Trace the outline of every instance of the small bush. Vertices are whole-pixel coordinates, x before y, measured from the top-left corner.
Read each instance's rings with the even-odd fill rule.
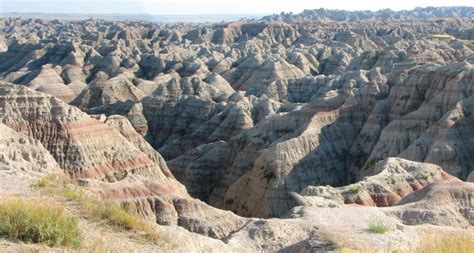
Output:
[[[377,165],[377,163],[381,160],[376,158],[374,159],[372,159],[369,163],[369,167],[373,167]]]
[[[356,194],[362,191],[362,189],[363,189],[361,185],[353,185],[348,188],[350,189],[348,189],[351,193]]]
[[[263,178],[267,180],[267,183],[271,181],[272,179],[276,178],[276,174],[272,171],[265,170],[264,173]]]
[[[339,246],[339,245],[336,241],[333,236],[329,235],[325,235],[323,239],[326,241],[327,245],[331,247],[338,248]]]
[[[17,239],[27,243],[41,243],[50,246],[63,246],[77,248],[80,244],[81,239],[77,219],[67,214],[64,208],[56,207],[51,207],[33,200],[11,199],[0,200],[0,236],[8,237],[13,239]]]
[[[390,229],[390,228],[382,223],[383,222],[373,222],[369,224],[368,230],[372,233],[383,234],[391,230]]]

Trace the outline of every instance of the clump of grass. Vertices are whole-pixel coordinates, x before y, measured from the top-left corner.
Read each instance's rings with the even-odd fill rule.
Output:
[[[72,185],[57,187],[54,192],[58,195],[66,199],[66,200],[78,202],[82,207],[85,217],[114,226],[122,230],[134,230],[138,231],[142,229],[143,225],[143,221],[137,214],[132,212],[129,208],[113,201],[108,200],[104,200],[88,195],[81,189],[78,186]]]
[[[368,230],[369,232],[379,234],[383,234],[389,231],[390,231],[390,227],[386,225],[381,222],[371,222],[370,224],[369,222]]]
[[[102,221],[110,225],[115,226],[121,229],[126,230],[135,230],[140,231],[143,225],[141,218],[137,215],[127,210],[125,210],[123,206],[117,203],[110,201],[101,201],[97,199],[91,198],[84,198],[81,202],[87,215],[88,216],[98,221]]]
[[[362,186],[360,185],[350,185],[348,189],[351,193],[356,194],[362,191]]]
[[[0,235],[28,243],[41,243],[50,246],[64,246],[74,248],[80,247],[81,237],[78,225],[78,219],[67,214],[64,208],[58,207],[51,207],[34,200],[14,198],[8,199],[0,200]]]
[[[54,189],[53,193],[54,193],[70,201],[82,202],[84,201],[86,197],[83,191],[77,188],[77,186],[70,185],[72,186],[61,186]]]
[[[50,183],[49,178],[50,177],[44,177],[40,179],[33,183],[33,188],[44,188],[48,186],[49,186]]]
[[[323,239],[326,241],[327,245],[334,248],[338,248],[339,246],[339,245],[336,240],[335,240],[333,236],[326,234]]]
[[[71,183],[71,179],[64,174],[60,173],[56,174],[52,174],[41,178],[33,183],[32,186],[33,189],[38,189],[45,188],[54,187],[54,184],[64,185],[70,183]]]
[[[84,247],[91,252],[100,253],[104,253],[111,252],[110,250],[108,251],[105,245],[104,240],[101,236],[95,236],[97,237],[93,238],[87,246]]]
[[[459,252],[461,253],[474,252],[474,236],[471,236],[459,234],[445,234],[441,235],[426,236],[421,240],[419,245],[413,252],[424,253],[438,252],[455,253]]]
[[[111,226],[123,231],[133,231],[141,233],[141,239],[145,239],[148,241],[158,242],[161,240],[160,236],[154,227],[139,216],[138,213],[128,206],[115,201],[101,199],[87,194],[80,186],[66,182],[62,179],[57,177],[52,179],[54,183],[47,184],[50,185],[41,189],[47,194],[58,196],[68,201],[73,201],[79,204],[84,217]]]

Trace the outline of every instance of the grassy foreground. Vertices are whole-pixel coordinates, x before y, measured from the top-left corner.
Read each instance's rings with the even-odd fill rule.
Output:
[[[14,239],[20,240],[27,243],[41,243],[50,246],[64,246],[74,248],[80,247],[81,237],[78,225],[78,219],[66,213],[65,209],[61,207],[51,207],[33,200],[29,199],[9,198],[0,200],[0,235]]]
[[[455,234],[446,234],[444,235],[428,236],[424,238],[414,252],[421,253],[431,253],[435,252],[450,253],[467,253],[474,252],[474,237],[465,235]]]
[[[53,175],[41,179],[34,184],[34,188],[41,190],[45,194],[62,198],[67,201],[71,201],[77,203],[80,209],[81,213],[84,217],[106,225],[109,225],[121,231],[129,231],[136,232],[138,239],[142,239],[148,242],[158,243],[163,240],[152,224],[142,219],[132,208],[110,200],[103,200],[86,193],[80,186],[76,185],[67,178],[55,175]]]
[[[470,253],[474,252],[474,237],[472,236],[456,233],[458,234],[442,233],[433,233],[429,234],[425,234],[421,235],[419,244],[409,249],[405,250],[401,250],[392,248],[387,248],[385,251],[375,250],[371,247],[366,245],[362,245],[359,249],[353,249],[343,246],[340,248],[340,252],[345,253],[374,253],[378,252],[397,253]]]

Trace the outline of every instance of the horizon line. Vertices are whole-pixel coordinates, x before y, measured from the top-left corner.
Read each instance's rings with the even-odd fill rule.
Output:
[[[150,13],[143,12],[129,13],[118,12],[108,13],[96,13],[74,12],[0,12],[0,14],[52,14],[65,15],[63,14],[72,15],[145,15],[178,16],[186,16],[209,15],[263,15],[261,14],[270,15],[277,15],[282,13],[289,14],[291,13],[296,14],[301,13],[308,10],[324,10],[337,11],[360,12],[376,12],[388,10],[395,12],[409,11],[413,11],[417,9],[436,8],[474,8],[474,6],[460,5],[459,6],[453,5],[448,5],[446,6],[427,6],[421,7],[419,6],[412,9],[406,9],[394,10],[390,8],[383,8],[376,10],[364,9],[358,10],[342,9],[322,8],[305,9],[299,12],[287,12],[283,11],[279,12],[271,12],[263,13],[259,12],[235,13],[228,13],[224,12],[220,13],[207,13],[185,14],[172,14]]]

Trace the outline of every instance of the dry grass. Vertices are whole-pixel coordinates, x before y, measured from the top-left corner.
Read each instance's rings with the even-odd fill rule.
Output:
[[[33,183],[32,186],[33,189],[46,189],[53,188],[57,185],[65,185],[70,184],[73,182],[72,181],[69,177],[62,173],[58,173],[56,174],[52,174],[41,178]]]
[[[441,235],[435,235],[425,236],[421,241],[417,248],[411,252],[422,253],[431,253],[435,252],[450,253],[470,253],[474,252],[474,236],[471,236],[459,234],[443,234]]]
[[[459,40],[462,42],[467,46],[471,48],[474,48],[474,40]]]
[[[67,201],[72,201],[79,204],[82,214],[85,218],[93,220],[102,224],[109,225],[121,231],[131,231],[135,232],[139,235],[137,239],[141,239],[147,242],[159,243],[163,240],[152,224],[143,220],[137,213],[130,208],[117,202],[108,200],[103,200],[88,194],[79,186],[74,184],[68,179],[57,175],[43,178],[34,184],[34,187],[49,195],[61,197],[63,199]]]
[[[451,35],[445,34],[435,34],[431,35],[431,38],[440,39],[455,39],[455,37]]]
[[[339,248],[342,253],[369,253],[382,252],[417,253],[470,253],[474,252],[474,235],[439,233],[435,233],[427,235],[422,235],[419,245],[409,250],[396,250],[392,248],[388,248],[384,251],[376,250],[371,247],[364,245],[357,249],[352,249],[344,245]]]
[[[50,246],[63,246],[75,248],[80,247],[81,237],[77,218],[73,217],[66,213],[65,209],[61,207],[51,207],[37,201],[30,199],[9,198],[0,200],[0,236],[4,236],[22,241],[28,243],[41,243]]]
[[[474,46],[474,40],[465,40],[457,38],[451,35],[445,34],[435,34],[430,36],[431,39],[435,39],[452,40],[456,40],[460,41],[467,46],[471,48],[473,48]]]
[[[104,240],[104,239],[99,236],[93,239],[88,246],[88,248],[91,252],[100,253],[104,253],[111,252],[109,249],[108,251],[105,245]]]

